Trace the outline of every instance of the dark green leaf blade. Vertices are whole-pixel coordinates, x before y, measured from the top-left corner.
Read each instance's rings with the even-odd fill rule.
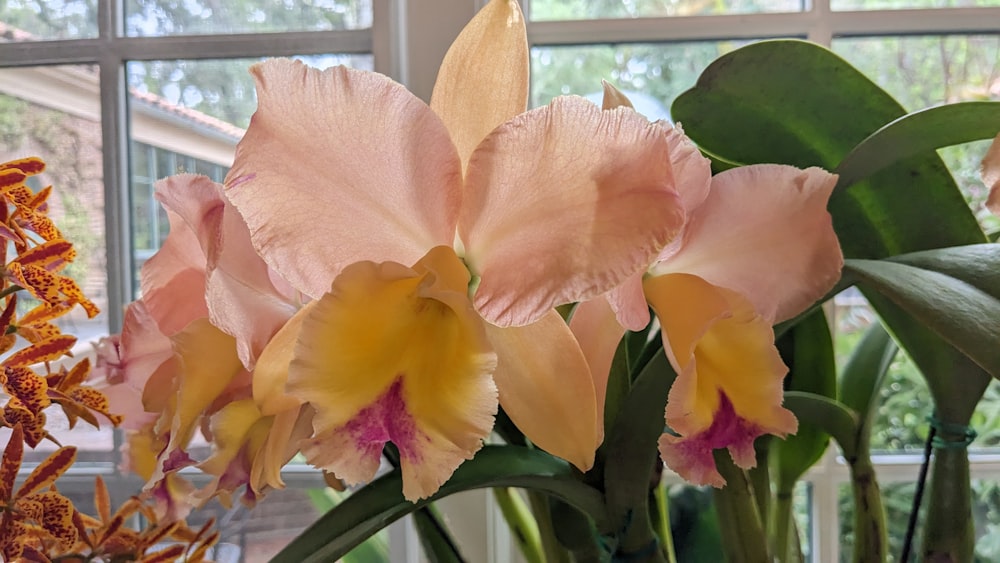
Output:
[[[1000,377],[1000,313],[1000,301],[971,284],[946,274],[897,262],[869,260],[847,260],[844,268],[857,276],[861,285],[883,295],[995,377]]]
[[[271,560],[275,563],[317,563],[336,560],[368,537],[400,518],[433,501],[460,491],[478,488],[508,486],[541,491],[561,499],[590,516],[601,530],[608,526],[602,493],[582,483],[575,475],[573,468],[566,462],[538,450],[509,446],[486,446],[471,460],[461,465],[449,481],[433,496],[415,503],[407,502],[402,496],[402,483],[399,471],[393,471],[358,490],[336,508],[322,517]]]
[[[995,137],[1000,128],[1000,102],[981,101],[957,103],[939,106],[911,113],[884,126],[856,146],[840,163],[834,171],[840,176],[837,187],[846,187],[879,171],[896,162],[944,147]]]
[[[683,124],[686,132],[703,150],[730,161],[745,163],[783,163],[801,167],[820,166],[832,171],[857,145],[878,130],[906,113],[897,101],[845,61],[824,47],[795,39],[757,42],[718,58],[701,76],[695,86],[676,99],[671,110],[672,116]],[[916,250],[985,242],[984,235],[941,159],[933,151],[897,162],[847,189],[836,189],[829,206],[846,257],[879,258]]]

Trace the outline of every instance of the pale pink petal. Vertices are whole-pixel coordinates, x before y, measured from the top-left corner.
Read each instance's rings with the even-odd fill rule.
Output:
[[[207,278],[206,295],[209,316],[214,325],[237,339],[238,351],[241,360],[249,370],[271,336],[296,311],[290,291],[280,292],[272,282],[272,273],[252,246],[249,231],[239,214],[223,195],[222,186],[203,176],[184,174],[165,179],[157,183],[157,197],[167,209],[182,218],[188,230],[194,233],[202,248]]]
[[[782,165],[752,165],[729,170],[714,177],[710,193],[704,203],[696,209],[685,228],[682,246],[673,256],[653,268],[654,273],[681,272],[697,275],[715,285],[735,290],[750,300],[757,312],[772,322],[785,320],[801,312],[825,294],[840,277],[843,258],[826,205],[838,177],[818,168],[800,169]]]
[[[600,297],[580,303],[574,310],[569,325],[583,352],[590,370],[596,397],[597,410],[599,421],[603,421],[607,388],[611,365],[625,330],[621,325],[607,300]],[[646,308],[644,299],[642,305]]]
[[[639,272],[626,280],[620,285],[608,292],[605,296],[611,308],[614,312],[620,325],[631,331],[639,331],[646,327],[650,321],[649,307],[643,292],[642,281],[645,272]]]
[[[982,180],[989,191],[989,195],[986,204],[987,208],[996,215],[1000,215],[1000,134],[998,134],[991,144],[982,162],[981,169]]]
[[[273,282],[273,273],[256,252],[251,243],[248,229],[237,211],[227,201],[223,213],[219,251],[216,255],[210,258],[206,295],[211,322],[225,332],[236,338],[238,354],[245,367],[252,370],[258,358],[274,334],[297,310],[295,292],[285,283],[280,290]]]
[[[475,148],[491,130],[526,109],[529,89],[529,59],[524,17],[516,0],[493,0],[479,11],[465,27],[449,49],[440,67],[431,98],[431,107],[441,117],[451,134],[464,166]]]
[[[699,149],[684,133],[680,123],[672,126],[666,122],[657,122],[660,126],[664,128],[666,132],[672,170],[677,189],[686,212],[690,213],[704,202],[708,195],[712,179],[711,170],[711,161],[702,155]]]
[[[119,355],[117,369],[108,371],[108,379],[99,382],[98,388],[108,397],[110,412],[124,416],[123,428],[127,430],[136,430],[152,422],[159,414],[145,411],[142,399],[145,386],[155,372],[174,355],[171,341],[161,333],[155,321],[146,310],[144,302],[140,300],[129,305],[124,317],[123,330],[117,349]]]
[[[348,264],[371,259],[413,264],[434,245],[452,245],[461,193],[461,163],[442,120],[426,105],[400,85],[379,74],[338,67],[320,71],[291,60],[270,60],[250,68],[257,82],[258,108],[243,140],[238,144],[235,161],[226,180],[226,193],[246,220],[255,247],[270,265],[299,290],[314,298],[327,291],[338,272]]]
[[[141,270],[141,279],[142,298],[150,315],[157,323],[161,332],[168,336],[175,334],[195,319],[208,317],[208,310],[205,301],[205,258],[195,232],[191,230],[179,215],[168,210],[167,214],[171,225],[170,232],[160,249],[146,261]]]
[[[466,263],[482,279],[474,298],[476,306],[488,321],[501,326],[517,326],[532,323],[558,304],[585,300],[609,290],[647,267],[681,227],[685,215],[674,187],[667,155],[667,143],[662,129],[626,107],[603,111],[580,97],[564,97],[505,123],[488,136],[472,156],[467,175],[467,200],[461,211],[459,231],[466,250]]]
[[[584,472],[592,467],[597,446],[603,441],[603,412],[598,416],[595,388],[587,360],[569,328],[558,313],[553,310],[535,323],[520,327],[503,328],[487,325],[487,334],[497,354],[497,367],[494,377],[499,393],[500,404],[517,427],[537,446],[572,463]]]

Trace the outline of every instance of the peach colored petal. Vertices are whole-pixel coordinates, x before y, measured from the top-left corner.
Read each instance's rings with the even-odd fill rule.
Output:
[[[603,95],[602,102],[602,109],[607,110],[620,107],[635,108],[629,98],[614,86],[606,81],[602,80]]]
[[[252,463],[249,486],[258,495],[270,488],[279,489],[285,486],[281,476],[281,470],[285,465],[299,450],[299,442],[311,436],[312,430],[312,408],[308,406],[287,410],[274,415],[274,422],[262,448],[257,453]]]
[[[605,292],[646,268],[680,229],[684,216],[672,179],[663,130],[628,108],[603,111],[580,97],[565,97],[554,100],[550,105],[521,115],[491,132],[472,156],[467,175],[467,202],[463,205],[459,229],[466,251],[466,261],[473,273],[482,277],[473,301],[486,320],[503,327],[531,324],[558,304],[584,300]]]
[[[526,110],[529,86],[529,59],[524,17],[516,0],[493,0],[480,10],[463,30],[449,49],[441,65],[431,98],[431,107],[442,119],[452,136],[464,167],[473,151],[486,135],[500,124]]]
[[[398,264],[362,262],[347,267],[305,319],[288,379],[288,391],[316,409],[313,425],[316,435],[301,446],[309,462],[352,484],[373,479],[384,445],[391,440],[400,452],[404,496],[412,501],[432,495],[463,460],[471,458],[491,429],[497,408],[496,388],[490,376],[497,361],[466,294],[468,275],[456,280],[453,275],[463,267],[451,247],[437,247],[411,269]]]
[[[146,309],[144,302],[140,300],[129,305],[126,311],[123,323],[123,330],[119,343],[120,381],[109,379],[107,387],[100,387],[108,398],[110,404],[109,408],[112,413],[124,415],[123,429],[137,429],[147,424],[158,415],[154,413],[147,413],[143,407],[142,400],[143,391],[153,374],[172,357],[174,352],[170,339],[161,333],[155,321]]]
[[[840,277],[843,258],[826,204],[838,177],[818,168],[800,169],[782,165],[752,165],[729,170],[714,176],[710,193],[704,203],[696,209],[685,228],[682,246],[673,256],[653,267],[654,274],[681,272],[697,275],[715,285],[735,290],[751,301],[756,311],[771,322],[783,321],[801,312],[825,294]]]
[[[271,338],[297,310],[297,298],[294,291],[285,284],[277,287],[273,282],[273,273],[256,252],[251,243],[249,232],[241,217],[232,205],[226,202],[220,228],[221,234],[218,253],[210,258],[206,290],[206,298],[212,323],[225,332],[236,338],[238,354],[245,367],[251,370]]]
[[[175,334],[183,329],[190,321],[209,316],[205,299],[205,257],[196,234],[177,213],[167,210],[167,215],[171,225],[169,234],[160,249],[142,265],[140,280],[143,300],[149,313],[156,321],[161,331],[168,336]]]
[[[167,209],[177,214],[184,222],[188,230],[194,233],[202,248],[206,280],[206,299],[210,317],[214,325],[236,338],[241,361],[250,369],[271,336],[295,311],[291,292],[281,293],[272,282],[270,270],[252,246],[249,231],[239,214],[223,195],[222,186],[203,176],[183,174],[158,181],[156,196]]]
[[[1000,134],[998,134],[991,144],[982,162],[981,169],[982,180],[989,191],[989,195],[986,204],[987,208],[996,215],[1000,215]]]
[[[712,181],[711,168],[711,161],[702,155],[699,149],[684,133],[680,124],[672,125],[662,121],[658,123],[666,132],[670,162],[677,190],[680,196],[685,212],[691,213],[704,202],[708,195]]]
[[[503,409],[526,437],[539,447],[570,462],[585,472],[592,467],[597,446],[603,441],[603,414],[598,416],[596,394],[587,359],[568,327],[559,314],[553,310],[534,323],[520,327],[501,328],[487,325],[487,334],[497,353],[498,363],[494,375]]]
[[[429,107],[398,84],[379,74],[338,67],[320,71],[291,60],[270,60],[250,68],[257,83],[258,109],[236,152],[235,161],[225,183],[226,194],[244,217],[254,244],[265,261],[296,288],[314,298],[329,290],[331,281],[347,264],[373,259],[412,264],[435,245],[452,244],[461,196],[461,163],[443,122]]]
[[[620,285],[608,292],[605,296],[620,325],[629,330],[638,331],[646,327],[651,320],[648,306],[642,287],[642,282],[645,272],[639,272],[626,280]]]
[[[580,303],[574,310],[569,325],[587,361],[595,390],[598,419],[603,424],[607,387],[611,366],[620,341],[625,332],[607,300],[600,297]],[[646,308],[644,298],[642,307]]]

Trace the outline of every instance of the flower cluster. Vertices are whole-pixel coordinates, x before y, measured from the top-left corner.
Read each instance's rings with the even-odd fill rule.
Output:
[[[11,430],[0,463],[0,553],[5,561],[91,560],[102,557],[149,561],[169,561],[187,553],[190,561],[200,561],[217,538],[207,527],[197,533],[186,529],[180,521],[158,526],[154,512],[135,497],[112,515],[107,491],[99,478],[94,495],[100,519],[81,514],[69,499],[58,492],[54,483],[76,460],[76,447],[63,445],[36,466],[15,489],[26,445],[34,449],[45,439],[59,445],[46,429],[46,409],[57,404],[73,428],[80,419],[98,428],[101,416],[117,426],[122,417],[111,413],[108,399],[100,390],[85,384],[92,370],[88,358],[55,368],[54,362],[69,357],[77,337],[64,333],[52,322],[78,305],[92,318],[100,312],[72,280],[61,273],[75,258],[74,246],[64,238],[47,213],[51,185],[36,193],[26,182],[44,170],[45,163],[36,157],[0,163],[0,193],[5,201],[0,207],[0,252],[5,266],[0,288],[3,304],[0,316],[0,352],[7,355],[1,362],[0,382],[7,399],[0,412],[0,425]],[[151,524],[140,533],[124,526],[127,519],[138,512],[147,515]],[[26,293],[38,303],[22,314],[18,308],[18,296]],[[178,541],[175,546],[147,554],[158,543],[166,539]]]
[[[404,495],[412,501],[430,496],[488,437],[500,406],[531,443],[588,471],[603,439],[604,395],[612,357],[624,330],[639,330],[650,324],[650,306],[658,317],[667,356],[677,372],[660,447],[665,463],[694,483],[724,484],[714,467],[711,450],[728,447],[739,466],[753,465],[752,442],[759,435],[795,432],[796,419],[781,406],[785,367],[776,353],[771,325],[811,307],[838,279],[843,259],[825,207],[837,177],[822,170],[773,165],[746,166],[712,176],[709,163],[676,126],[647,120],[609,86],[603,108],[574,96],[559,97],[543,107],[527,111],[528,55],[523,17],[516,1],[493,0],[470,22],[446,55],[429,106],[385,76],[341,67],[320,71],[287,59],[254,65],[259,105],[223,185],[189,174],[159,181],[156,195],[166,208],[172,228],[163,247],[142,269],[142,299],[129,306],[122,335],[104,359],[114,367],[109,394],[131,430],[132,461],[173,516],[217,494],[226,500],[241,487],[247,504],[280,483],[280,468],[295,455],[351,484],[373,479],[388,441],[399,453]],[[179,479],[177,470],[195,465],[216,478],[199,491]],[[214,448],[199,458],[192,441],[199,429]],[[578,303],[568,324],[555,308]]]

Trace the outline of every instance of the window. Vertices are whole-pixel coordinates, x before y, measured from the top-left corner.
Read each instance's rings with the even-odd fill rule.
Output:
[[[95,320],[70,318],[75,333],[96,336],[121,328],[121,306],[135,295],[137,270],[161,242],[166,231],[165,215],[152,198],[153,181],[181,170],[202,173],[221,181],[255,105],[245,66],[265,56],[298,56],[317,66],[342,64],[384,72],[428,99],[440,58],[458,31],[485,0],[409,2],[407,10],[394,0],[317,0],[310,2],[227,1],[225,14],[203,0],[9,0],[0,7],[0,158],[43,152],[50,163],[44,181],[57,185],[62,222],[80,248],[78,279],[105,312]],[[798,36],[831,47],[897,96],[910,109],[958,99],[1000,99],[1000,34],[988,22],[1000,21],[1000,0],[727,0],[723,2],[647,0],[522,0],[529,22],[532,68],[531,105],[541,105],[560,93],[599,97],[601,78],[618,85],[651,118],[668,118],[670,104],[714,58],[752,40]],[[811,554],[815,561],[835,561],[841,558],[840,486],[848,480],[846,469],[832,454],[809,474],[799,494]],[[902,359],[893,382],[911,394],[899,405],[885,407],[886,422],[880,444],[903,453],[881,458],[885,483],[913,481],[918,461],[910,452],[925,431],[912,432],[914,418],[922,420],[920,388]],[[490,546],[482,560],[495,561],[514,551],[487,495],[468,495],[450,502],[464,510],[462,525],[490,530],[481,543]],[[985,144],[943,150],[974,208],[982,208],[974,167],[984,152]],[[96,471],[112,474],[122,491],[134,485],[112,467],[119,441],[108,433],[94,433],[86,456]],[[982,500],[997,515],[995,494],[1000,468],[994,453],[984,453],[972,461]],[[837,323],[847,339],[870,319],[864,304],[847,294],[837,302]],[[319,486],[317,478],[292,472],[287,480],[299,504],[305,496],[297,487]],[[1000,391],[995,382],[982,406],[982,420],[996,420]],[[405,536],[394,536],[393,548],[411,556],[416,543]],[[990,427],[975,445],[995,448],[1000,430]],[[1000,228],[995,218],[984,213],[979,216],[988,230]],[[984,541],[984,558],[1000,558]],[[221,518],[236,525],[237,513]],[[999,522],[989,520],[983,529],[995,529]],[[223,535],[238,544],[239,533]]]

